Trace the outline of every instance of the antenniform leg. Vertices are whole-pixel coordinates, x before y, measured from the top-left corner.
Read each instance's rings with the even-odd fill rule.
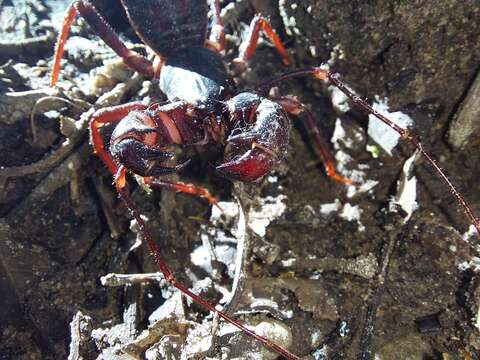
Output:
[[[275,101],[282,105],[282,106],[285,111],[294,115],[300,115],[304,114],[306,118],[304,118],[307,129],[318,147],[321,158],[328,176],[334,180],[349,185],[353,184],[353,181],[341,175],[336,171],[334,161],[329,147],[327,142],[316,125],[314,117],[310,110],[302,103],[292,98],[282,98]]]
[[[118,36],[101,16],[98,12],[89,2],[81,0],[75,0],[70,5],[65,16],[61,30],[58,37],[55,53],[54,62],[51,78],[51,86],[55,86],[57,82],[60,69],[60,62],[64,52],[65,45],[69,32],[71,26],[75,17],[79,12],[96,34],[122,58],[126,65],[130,67],[134,70],[148,76],[153,76],[154,74],[152,63],[139,54],[127,48]]]
[[[289,66],[291,63],[289,56],[279,37],[276,33],[267,19],[260,15],[256,15],[251,22],[249,29],[249,34],[246,40],[241,44],[240,49],[239,58],[234,59],[235,71],[239,74],[247,68],[247,63],[252,57],[256,49],[259,38],[260,32],[261,31],[265,34],[274,45],[281,57],[284,65]]]
[[[438,165],[431,155],[425,151],[417,136],[408,129],[401,128],[393,122],[375,110],[364,100],[351,92],[345,84],[339,79],[339,75],[318,67],[313,68],[296,70],[284,74],[265,82],[258,87],[259,91],[266,93],[273,85],[281,81],[295,77],[308,75],[313,76],[318,79],[334,85],[341,91],[361,110],[367,114],[374,116],[399,134],[401,139],[416,147],[423,156],[433,168],[438,177],[444,182],[451,193],[455,198],[463,209],[468,218],[474,226],[480,235],[480,220],[475,214],[471,206],[460,193],[450,179]]]
[[[198,304],[202,306],[209,311],[213,312],[226,321],[236,327],[249,336],[260,342],[266,347],[280,354],[288,359],[295,360],[299,360],[300,358],[286,350],[264,337],[256,334],[234,319],[226,314],[218,310],[211,304],[192,292],[186,287],[177,281],[172,272],[167,265],[161,254],[160,249],[154,240],[150,232],[135,206],[125,186],[126,178],[126,169],[122,166],[120,166],[114,180],[117,191],[137,223],[141,234],[161,271],[165,278],[169,283]]]
[[[256,334],[234,319],[217,309],[211,304],[192,292],[186,287],[177,281],[161,255],[160,249],[156,243],[131,198],[126,185],[127,168],[123,165],[124,161],[132,160],[129,155],[133,156],[134,163],[140,160],[140,163],[135,165],[140,167],[142,173],[148,173],[149,167],[144,170],[142,160],[147,160],[158,157],[162,160],[169,157],[169,153],[151,146],[157,143],[156,139],[152,139],[150,135],[160,136],[170,144],[177,144],[181,142],[172,141],[172,135],[175,139],[179,134],[174,134],[178,130],[170,116],[174,117],[182,112],[181,104],[171,106],[170,111],[162,111],[166,108],[154,105],[147,107],[151,110],[146,110],[147,106],[140,103],[132,103],[124,105],[107,108],[97,111],[91,119],[91,128],[92,140],[95,150],[111,171],[115,170],[114,182],[117,192],[138,224],[140,233],[147,245],[165,279],[172,285],[194,301],[209,311],[217,313],[220,317],[260,343],[288,359],[299,360],[298,357],[264,337]],[[144,176],[150,185],[170,188],[204,196],[211,197],[207,191],[201,188],[190,187],[186,185],[159,181],[150,176]],[[107,124],[121,121],[113,131],[110,149],[119,165],[113,161],[112,157],[105,149],[99,128]],[[176,172],[182,165],[171,168],[162,167],[161,162],[158,167],[154,160],[153,165],[154,172],[158,174]],[[164,128],[162,132],[158,127],[150,127],[156,125]],[[157,107],[156,111],[151,109]],[[139,148],[141,153],[137,154]]]
[[[226,155],[227,161],[216,168],[227,177],[243,181],[254,181],[269,173],[273,166],[282,160],[288,144],[290,124],[288,119],[281,106],[274,102],[253,93],[242,93],[227,101],[227,107],[229,114],[229,123],[228,128],[234,129],[227,138]]]

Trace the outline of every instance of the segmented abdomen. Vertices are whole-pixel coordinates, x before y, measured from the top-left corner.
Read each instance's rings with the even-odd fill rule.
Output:
[[[206,36],[208,21],[208,6],[206,0],[121,0],[125,8],[132,26],[143,41],[159,54],[166,57],[181,48],[197,46],[203,46]]]

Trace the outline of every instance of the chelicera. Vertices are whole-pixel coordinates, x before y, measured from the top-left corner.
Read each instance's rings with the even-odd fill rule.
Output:
[[[339,79],[338,75],[319,67],[291,71],[265,82],[254,91],[236,93],[227,65],[222,56],[225,49],[225,33],[220,14],[219,0],[212,2],[212,20],[209,32],[208,19],[209,7],[206,0],[120,0],[138,37],[156,54],[152,61],[127,48],[94,7],[86,1],[75,0],[68,9],[57,44],[51,81],[52,87],[57,83],[62,55],[70,27],[77,14],[81,15],[89,25],[133,70],[158,80],[159,88],[169,98],[167,102],[146,104],[142,102],[134,102],[98,110],[92,116],[90,122],[91,140],[95,151],[113,175],[116,189],[139,226],[141,234],[166,280],[196,302],[288,359],[299,359],[296,355],[248,329],[236,320],[225,314],[178,282],[162,257],[160,250],[130,197],[126,185],[126,173],[139,175],[148,186],[168,189],[205,197],[212,205],[217,203],[206,189],[194,185],[161,180],[160,176],[178,171],[187,164],[169,165],[173,155],[171,148],[177,146],[220,144],[225,145],[225,161],[216,167],[221,174],[235,180],[253,182],[268,174],[283,158],[289,139],[290,124],[287,114],[304,115],[306,125],[319,149],[328,177],[345,184],[352,184],[350,180],[337,173],[326,143],[319,131],[314,118],[305,105],[291,98],[283,97],[270,99],[265,95],[274,84],[297,76],[311,76],[335,86],[349,97],[362,111],[375,116],[400,134],[401,138],[416,147],[432,166],[462,207],[473,225],[480,231],[480,222],[464,199],[429,154],[425,152],[417,137],[408,130],[401,128],[371,108],[368,103],[352,93]],[[251,22],[249,35],[238,56],[231,65],[232,73],[239,75],[246,69],[248,60],[253,56],[260,33],[265,34],[274,45],[285,65],[290,65],[290,59],[281,41],[267,20],[257,15]],[[100,128],[110,124],[116,124],[108,147],[104,144]]]

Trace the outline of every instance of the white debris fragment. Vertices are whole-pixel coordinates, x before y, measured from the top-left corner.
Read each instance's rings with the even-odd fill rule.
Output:
[[[317,347],[319,344],[322,338],[322,332],[320,331],[313,331],[311,334],[311,343],[313,347]]]
[[[327,63],[330,67],[334,67],[333,66],[337,60],[341,60],[345,59],[345,53],[341,46],[341,44],[336,44],[330,53],[330,57],[327,61]]]
[[[335,86],[329,86],[327,89],[330,94],[332,104],[335,110],[340,113],[344,113],[348,112],[351,108],[350,106],[348,97],[339,89]]]
[[[369,115],[368,135],[381,147],[390,155],[393,149],[397,144],[400,137],[394,130],[372,115]],[[413,119],[408,116],[408,115],[401,112],[389,112],[388,105],[386,99],[381,100],[377,95],[375,101],[372,105],[373,109],[385,116],[400,127],[404,128],[411,127],[414,123]]]
[[[250,308],[254,309],[257,308],[266,307],[271,308],[276,310],[280,310],[279,309],[278,303],[272,300],[273,299],[261,298],[252,298],[252,301],[250,305]]]
[[[287,267],[292,267],[297,261],[297,259],[295,258],[288,258],[290,259],[282,260],[281,262],[282,266]]]
[[[294,16],[290,16],[290,9],[288,9],[286,2],[286,0],[280,0],[278,5],[281,18],[282,18],[285,28],[287,34],[289,35],[298,34],[296,35],[301,34],[300,29],[297,27],[296,20]]]
[[[458,265],[458,269],[461,271],[471,270],[476,273],[480,272],[480,258],[478,257],[472,257],[470,261],[465,261],[461,263]]]
[[[348,221],[356,221],[358,225],[358,231],[362,231],[361,232],[365,231],[365,227],[361,222],[361,215],[363,211],[358,205],[352,205],[349,203],[345,203],[340,213],[340,217]]]
[[[359,164],[356,169],[350,169],[351,165],[350,164],[355,162],[353,158],[341,149],[348,148],[353,148],[354,142],[359,139],[348,138],[342,124],[341,119],[337,118],[333,135],[331,141],[335,150],[335,163],[337,171],[344,176],[352,180],[356,183],[362,185],[351,185],[347,186],[347,190],[346,197],[351,198],[358,194],[370,191],[378,184],[378,181],[366,179],[367,175],[366,171],[369,166]]]
[[[237,239],[227,237],[223,231],[219,230],[215,232],[215,236],[219,236],[214,243],[214,248],[215,254],[220,262],[224,263],[228,270],[229,275],[233,277],[236,252],[236,249],[228,243],[235,243]],[[206,246],[200,245],[194,249],[190,256],[192,264],[193,264],[201,268],[211,276],[213,271],[212,266],[212,257]],[[205,233],[201,233],[202,238],[209,236]],[[222,241],[221,237],[227,241]],[[203,240],[209,241],[209,239],[205,239]]]
[[[347,323],[345,321],[341,321],[340,326],[338,330],[339,335],[342,337],[343,337],[347,336],[350,331],[350,330]]]
[[[202,326],[197,325],[191,329],[188,333],[184,348],[185,353],[185,357],[182,356],[182,358],[194,358],[194,355],[202,354],[206,352],[211,349],[213,337],[211,333],[211,326]]]
[[[198,266],[211,275],[213,271],[212,266],[212,250],[215,255],[216,259],[225,264],[229,274],[232,278],[235,271],[236,247],[231,245],[237,243],[237,233],[238,229],[236,225],[236,220],[239,214],[239,207],[237,202],[219,202],[219,205],[223,211],[216,207],[212,207],[210,219],[212,226],[202,225],[199,235],[202,240],[202,244],[196,247],[193,251],[190,256],[192,264]],[[229,232],[226,232],[221,228],[227,228]],[[211,244],[209,247],[209,241]]]
[[[419,155],[417,150],[411,157],[406,160],[404,164],[403,169],[397,184],[397,193],[390,203],[390,210],[393,211],[395,206],[400,206],[407,214],[404,220],[404,224],[409,220],[413,213],[418,207],[418,204],[416,200],[416,190],[417,180],[415,176],[411,176],[415,159]]]
[[[352,198],[357,195],[357,194],[370,192],[379,182],[375,180],[370,179],[363,181],[360,186],[356,186],[350,185],[347,187],[347,191],[346,194],[347,198]]]
[[[237,202],[218,202],[223,211],[213,206],[210,220],[213,226],[202,226],[199,234],[202,240],[202,244],[196,247],[190,255],[191,263],[201,268],[211,276],[213,271],[212,264],[212,252],[218,261],[224,263],[230,276],[234,278],[237,248],[231,244],[236,244],[239,238],[245,230],[241,228],[239,218],[239,206]],[[280,195],[276,197],[269,196],[265,198],[261,198],[257,207],[251,209],[248,216],[249,222],[248,226],[259,236],[264,237],[266,234],[266,230],[270,223],[284,214],[286,207],[285,203],[286,195]],[[271,180],[276,181],[276,177]],[[229,231],[221,230],[223,228]]]
[[[326,345],[325,344],[322,348],[315,351],[314,351],[312,355],[315,360],[327,360],[328,349]]]
[[[467,261],[461,263],[457,266],[460,271],[465,271],[470,270],[476,273],[480,273],[480,257],[473,256]],[[478,236],[478,233],[474,225],[471,224],[469,228],[466,232],[462,234],[462,239],[469,244],[471,239]],[[474,326],[477,326],[477,323],[480,331],[480,317],[479,319],[480,314],[477,314],[477,321]]]
[[[336,118],[335,125],[335,127],[331,138],[331,142],[336,150],[342,149],[341,148],[341,144],[350,149],[353,145],[353,139],[349,138],[347,138],[346,132],[343,126],[342,122],[340,118]],[[332,93],[332,100],[333,102],[333,97],[334,95]]]
[[[294,32],[295,30],[298,31],[299,31],[299,29],[294,27],[297,27],[296,26],[296,20],[293,16],[289,18],[289,22],[294,28]]]
[[[217,206],[213,206],[211,212],[210,221],[215,225],[217,225],[220,220],[221,220],[222,216],[226,218],[233,218],[237,217],[239,212],[239,208],[237,202],[227,202],[221,201],[218,203],[219,207],[223,210],[220,210]]]
[[[335,158],[336,168],[338,172],[357,183],[362,183],[366,177],[366,173],[357,169],[350,169],[350,163],[354,162],[354,160],[349,154],[342,150],[337,150],[334,156]]]
[[[275,197],[269,196],[265,198],[260,199],[260,203],[259,206],[250,210],[248,218],[249,218],[249,226],[255,233],[261,237],[264,237],[266,234],[266,229],[271,222],[283,215],[286,209],[285,201],[287,197],[282,194]]]
[[[251,326],[247,325],[247,327],[259,335],[267,338],[284,348],[287,349],[292,345],[293,339],[291,330],[281,322],[273,319],[270,319],[262,321],[255,326]],[[278,354],[272,352],[264,347],[261,347],[260,352],[261,350],[260,357],[256,351],[253,353],[244,353],[238,358],[247,359],[254,359],[273,360],[278,358]],[[230,324],[226,324],[219,330],[219,336],[224,336],[224,335],[239,331],[237,328]]]
[[[182,299],[182,295],[178,292],[174,292],[164,303],[151,313],[148,319],[149,324],[152,325],[159,321],[163,321],[171,319],[175,319],[177,320],[181,319],[185,319],[185,311],[183,305]]]
[[[277,183],[278,181],[278,177],[276,176],[271,175],[267,177],[267,181],[270,183]]]
[[[480,307],[477,311],[476,317],[474,319],[474,325],[479,331],[480,329]]]
[[[470,239],[478,235],[478,233],[476,227],[472,224],[471,224],[468,230],[462,235],[462,239],[466,242],[469,242]]]
[[[243,311],[237,311],[237,314],[240,315],[243,313],[247,314],[251,314],[253,312],[270,314],[275,313],[277,317],[284,319],[292,319],[294,314],[292,309],[288,310],[280,308],[278,304],[274,300],[262,298],[255,298],[250,292],[249,296],[250,302],[250,306],[251,310]]]
[[[327,216],[335,212],[339,211],[342,206],[342,205],[339,199],[334,199],[336,200],[332,203],[326,203],[321,205],[320,208],[320,213],[323,215]]]

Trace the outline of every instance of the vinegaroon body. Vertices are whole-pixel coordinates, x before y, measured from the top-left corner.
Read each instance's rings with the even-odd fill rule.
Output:
[[[239,181],[254,181],[269,173],[283,158],[289,139],[290,123],[286,113],[305,115],[305,123],[319,149],[328,175],[333,179],[346,184],[353,183],[337,173],[325,141],[321,135],[309,110],[301,103],[291,98],[268,99],[265,95],[276,82],[299,76],[310,75],[336,86],[364,111],[375,116],[399,133],[403,139],[417,147],[434,168],[464,209],[468,217],[478,230],[480,223],[467,203],[409,130],[401,128],[373,110],[367,103],[350,92],[337,76],[319,67],[292,71],[266,82],[255,92],[244,92],[235,94],[232,80],[222,56],[225,46],[225,36],[218,0],[212,4],[213,16],[210,33],[207,37],[209,4],[204,0],[120,0],[137,35],[155,52],[155,59],[151,61],[126,47],[93,6],[86,1],[76,0],[69,6],[57,44],[51,82],[52,87],[57,83],[62,55],[71,24],[78,12],[89,25],[124,61],[126,65],[144,75],[158,79],[160,89],[168,98],[167,103],[150,103],[134,102],[98,110],[92,116],[90,123],[91,140],[95,151],[113,175],[116,189],[139,226],[141,233],[166,280],[190,298],[288,359],[298,359],[298,357],[267,339],[254,333],[195,294],[177,281],[163,259],[160,251],[129,195],[126,185],[127,172],[141,176],[147,185],[203,196],[212,204],[217,203],[206,189],[192,185],[161,180],[159,176],[176,172],[186,165],[166,166],[173,156],[172,146],[225,144],[225,161],[215,168],[225,176]],[[232,67],[236,76],[245,71],[247,62],[254,53],[260,32],[264,33],[274,44],[285,65],[290,65],[289,57],[279,38],[265,18],[256,15],[251,24],[249,35]],[[100,130],[104,125],[117,124],[111,136],[109,147],[105,146]]]

